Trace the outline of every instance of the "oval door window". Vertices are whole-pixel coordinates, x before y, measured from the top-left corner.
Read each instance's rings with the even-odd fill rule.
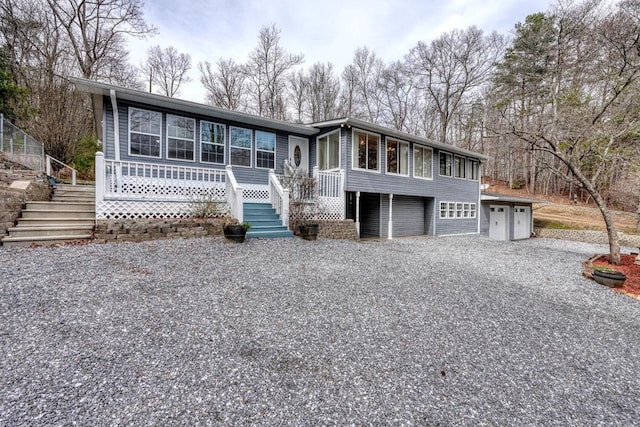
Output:
[[[301,150],[299,145],[296,145],[294,149],[294,162],[296,167],[299,167],[301,162]]]

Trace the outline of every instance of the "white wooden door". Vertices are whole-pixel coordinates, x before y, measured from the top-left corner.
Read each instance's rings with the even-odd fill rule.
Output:
[[[514,239],[525,239],[530,237],[530,208],[526,206],[514,206]]]
[[[507,217],[506,213],[507,207],[499,205],[490,205],[490,219],[489,238],[497,240],[507,240]]]
[[[293,167],[300,168],[306,171],[310,170],[309,169],[309,143],[308,139],[293,136],[289,136],[289,149],[288,158],[289,162]]]

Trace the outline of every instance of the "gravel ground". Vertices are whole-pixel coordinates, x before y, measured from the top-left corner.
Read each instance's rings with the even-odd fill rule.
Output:
[[[0,425],[560,425],[637,425],[640,415],[640,302],[615,293],[581,276],[580,259],[607,251],[604,246],[547,239],[502,243],[473,237],[413,238],[376,242],[278,240],[250,240],[241,246],[210,238],[33,249],[0,248]]]

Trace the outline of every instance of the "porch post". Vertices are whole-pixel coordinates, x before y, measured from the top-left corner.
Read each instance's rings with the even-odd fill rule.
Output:
[[[104,200],[105,184],[105,170],[104,153],[100,152],[97,152],[95,162],[95,193],[96,203]]]
[[[355,224],[358,237],[360,237],[360,210],[359,206],[360,202],[360,191],[356,191],[356,207]]]
[[[345,171],[342,169],[340,169],[340,175],[339,196],[340,196],[342,200],[341,201],[342,210],[341,219],[346,219],[346,201],[345,180]]]
[[[389,194],[389,210],[388,231],[388,239],[392,239],[393,237],[393,231],[392,233],[393,225],[393,194]]]

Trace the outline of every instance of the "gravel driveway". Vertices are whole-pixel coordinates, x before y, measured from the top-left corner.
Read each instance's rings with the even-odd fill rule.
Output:
[[[582,277],[579,261],[589,255],[607,251],[603,246],[546,239],[498,243],[479,236],[435,238],[425,237],[376,242],[277,240],[251,240],[240,246],[209,238],[35,249],[0,248],[0,425],[523,425],[636,425],[640,419],[640,301],[619,295]]]

